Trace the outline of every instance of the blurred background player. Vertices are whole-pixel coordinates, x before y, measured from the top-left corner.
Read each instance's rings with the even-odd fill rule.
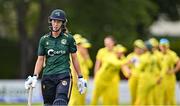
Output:
[[[108,36],[104,39],[104,43],[105,47],[100,49],[97,54],[96,59],[95,69],[94,88],[92,98],[91,105],[97,105],[100,99],[102,99],[102,104],[105,105],[118,105],[118,100],[119,92],[118,94],[119,74],[120,68],[122,63],[121,59],[123,56],[123,52],[125,52],[125,50],[124,48],[122,49],[123,46],[117,45],[116,47],[114,46],[115,44],[114,38],[112,36]],[[119,51],[120,50],[122,51]]]
[[[145,42],[145,43],[147,50],[140,58],[140,62],[141,62],[138,67],[138,70],[141,71],[139,76],[137,92],[138,94],[137,93],[137,98],[135,104],[136,105],[154,105],[154,95],[153,97],[154,90],[153,90],[156,85],[159,84],[160,80],[159,78],[155,78],[156,72],[161,69],[159,69],[160,63],[161,62],[158,58],[153,52],[152,50],[153,48],[152,44],[148,41]]]
[[[91,102],[92,105],[97,105],[100,97],[102,97],[103,93],[105,92],[107,87],[109,84],[104,81],[104,77],[107,77],[105,78],[107,81],[108,75],[102,74],[100,73],[102,73],[106,70],[108,70],[109,66],[107,64],[109,63],[106,63],[106,57],[108,57],[112,54],[114,53],[113,50],[113,49],[115,45],[115,41],[113,37],[112,36],[108,36],[104,38],[104,45],[105,47],[100,49],[97,54],[96,56],[96,60],[94,68],[94,88],[92,97]],[[102,100],[103,104],[104,104],[107,102],[104,100]]]
[[[179,58],[175,52],[169,49],[170,45],[170,44],[168,39],[163,38],[161,39],[160,40],[160,49],[163,54],[163,58],[161,62],[163,67],[162,68],[162,75],[163,79],[164,93],[165,101],[165,105],[175,105],[176,103],[175,96],[175,92],[176,78],[175,73],[169,73],[169,71],[176,69],[178,69],[175,67],[180,67],[176,64],[179,62]]]
[[[153,100],[155,105],[163,105],[164,103],[163,89],[164,89],[162,82],[162,78],[161,74],[162,68],[161,64],[153,65],[156,67],[154,67],[155,69],[153,71],[153,75],[155,76],[152,76],[152,79],[159,79],[160,82],[152,89],[153,91],[153,95],[151,95],[154,100]],[[152,50],[154,57],[155,55],[157,60],[158,58],[158,62],[161,63],[163,56],[159,49],[159,43],[157,39],[155,38],[151,38],[148,40],[149,42],[152,46]],[[158,66],[160,68],[155,68]]]
[[[141,63],[140,60],[140,56],[144,53],[145,49],[145,45],[143,41],[139,39],[137,40],[135,40],[133,45],[134,47],[134,51],[127,56],[126,61],[127,61],[125,65],[127,65],[129,67],[131,74],[130,78],[128,80],[129,89],[131,97],[131,104],[135,104],[137,94],[137,90],[138,82],[139,75],[141,71],[137,70],[138,65]]]
[[[80,47],[81,51],[80,49],[82,55],[85,61],[84,61],[87,68],[87,69],[91,69],[93,65],[93,63],[90,57],[88,49],[92,47],[91,43],[85,38],[83,36],[81,43],[82,41],[81,45],[81,49]],[[89,71],[85,71],[85,77],[88,81],[89,79]]]
[[[109,83],[109,86],[103,96],[104,100],[108,102],[106,104],[114,105],[118,105],[119,103],[119,97],[120,95],[119,90],[120,78],[121,80],[120,76],[121,64],[123,64],[123,63],[125,59],[125,54],[127,50],[123,45],[119,44],[117,44],[114,48],[113,50],[118,59],[122,62],[121,63],[120,65],[115,68],[116,67],[112,68],[111,72],[112,71],[110,75],[113,76],[112,79],[111,86]],[[112,59],[111,59],[111,61],[116,61]],[[113,93],[113,97],[112,95]],[[124,72],[123,73],[124,75]]]
[[[159,51],[159,41],[155,38],[150,38],[148,41],[151,43],[152,47],[152,48],[155,52],[156,50]]]
[[[89,69],[93,67],[92,66],[93,64],[88,52],[88,48],[92,47],[91,46],[91,45],[86,38],[83,37],[79,34],[75,34],[74,37],[75,40],[77,45],[77,57],[81,70],[83,76],[85,80],[89,80]],[[86,104],[85,100],[86,102],[86,93],[82,94],[83,95],[79,94],[79,92],[77,88],[77,78],[78,78],[77,74],[73,71],[72,72],[73,82],[72,93],[71,91],[71,96],[69,104],[69,106],[80,105],[84,105]],[[74,70],[74,69],[71,64],[71,69]]]

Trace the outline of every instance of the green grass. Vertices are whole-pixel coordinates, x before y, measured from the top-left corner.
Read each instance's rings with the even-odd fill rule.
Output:
[[[0,106],[27,106],[27,103],[0,103]],[[32,104],[32,106],[44,106],[40,103],[35,103],[37,104]],[[128,104],[120,104],[120,106],[131,106]],[[177,104],[177,106],[180,106],[180,104]],[[86,105],[89,106],[91,105]]]
[[[0,103],[0,106],[27,106],[27,103]],[[40,103],[35,103],[37,104],[32,104],[32,106],[44,106]],[[127,104],[122,104],[119,106],[130,106]],[[89,106],[91,105],[86,105]],[[114,106],[115,106],[115,105],[114,104]]]

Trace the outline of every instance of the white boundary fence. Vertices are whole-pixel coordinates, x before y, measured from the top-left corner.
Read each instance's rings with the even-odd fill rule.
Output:
[[[5,102],[9,103],[16,102],[16,103],[21,102],[27,102],[28,97],[28,93],[26,89],[25,91],[24,85],[24,81],[26,80],[0,80],[0,102]],[[130,103],[130,96],[127,81],[120,81],[120,85],[119,87],[120,93],[119,91],[120,99],[120,103]],[[33,103],[43,102],[42,101],[41,90],[40,81],[39,81],[36,88],[33,91],[33,95],[32,99]],[[87,103],[89,103],[91,99],[93,88],[93,81],[91,78],[88,84],[88,91],[86,101],[87,99]],[[178,104],[180,104],[180,82],[178,82],[176,86],[176,99]]]

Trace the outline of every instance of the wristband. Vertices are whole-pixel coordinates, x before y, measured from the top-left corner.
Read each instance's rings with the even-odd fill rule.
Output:
[[[36,74],[32,75],[35,76],[38,78],[38,75]]]

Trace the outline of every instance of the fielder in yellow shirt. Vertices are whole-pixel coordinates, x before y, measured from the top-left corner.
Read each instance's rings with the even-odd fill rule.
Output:
[[[161,73],[162,69],[161,63],[163,56],[163,55],[159,50],[159,44],[158,40],[154,38],[150,38],[149,41],[152,46],[152,51],[159,63],[158,62],[159,67],[158,65],[159,68],[153,67],[157,69],[153,71],[154,75],[154,76],[151,77],[154,79],[160,79],[161,81],[162,82],[158,82],[160,83],[156,85],[153,89],[153,95],[151,95],[153,99],[154,97],[154,104],[157,105],[163,105],[164,103],[164,96],[163,91],[164,87],[162,83],[163,81],[161,77]]]
[[[106,63],[104,62],[105,60],[104,56],[105,57],[106,57],[110,54],[113,53],[113,49],[115,44],[115,41],[113,37],[112,36],[108,36],[104,38],[104,45],[105,47],[100,49],[99,51],[98,49],[98,52],[96,56],[96,60],[94,70],[94,84],[96,87],[95,83],[95,79],[99,79],[99,80],[102,78],[97,78],[102,76],[97,76],[97,74],[100,69],[102,70],[102,66],[104,67]],[[97,104],[98,102],[99,101],[95,98],[92,98],[91,100],[91,104]],[[92,91],[94,92],[93,95],[94,96],[96,97],[96,93],[95,92],[97,91]],[[104,103],[106,101],[104,97],[103,99]],[[103,91],[99,91],[100,93]]]
[[[177,69],[179,60],[179,58],[175,52],[169,49],[169,40],[168,40],[164,38],[163,38],[161,39],[160,40],[160,50],[161,50],[163,54],[162,65],[162,73],[161,73],[163,80],[164,89],[165,105],[174,105],[176,104],[175,95],[176,78],[175,73],[170,73],[169,71],[176,69]]]
[[[160,83],[160,78],[156,78],[153,76],[157,75],[154,73],[157,72],[159,70],[160,62],[158,58],[157,60],[157,56],[153,53],[152,48],[152,46],[150,42],[148,40],[146,43],[146,47],[148,51],[140,57],[141,64],[138,66],[138,70],[141,71],[140,76],[139,74],[138,86],[137,95],[138,95],[136,100],[135,105],[154,105],[153,90],[156,85]]]
[[[129,68],[131,71],[131,75],[129,79],[128,78],[128,82],[131,98],[131,104],[135,104],[137,94],[137,90],[138,82],[139,75],[141,71],[138,71],[137,68],[139,64],[141,64],[140,60],[140,56],[144,53],[145,47],[145,45],[143,41],[139,39],[137,40],[135,40],[133,46],[134,44],[134,52],[130,53],[127,57],[127,64],[126,64]]]
[[[97,105],[100,98],[101,96],[102,98],[107,91],[108,93],[110,89],[113,90],[114,88],[111,89],[111,85],[115,84],[113,83],[114,81],[114,77],[119,73],[121,65],[124,62],[119,58],[123,55],[119,54],[116,54],[116,53],[112,51],[113,52],[107,53],[109,54],[104,57],[103,56],[103,61],[101,66],[99,70],[96,73],[94,81],[95,86],[94,87],[92,99],[91,105]],[[112,102],[115,102],[111,100],[113,97],[115,93],[116,93],[118,92],[114,91],[112,96],[112,93],[111,96],[109,95],[106,96],[110,96],[109,99],[106,99],[102,101],[102,104],[105,105],[119,105]],[[102,48],[104,49],[100,49],[99,53],[103,50],[106,48]],[[115,47],[115,50],[117,52],[116,50],[120,50]],[[103,97],[102,99],[104,99]]]
[[[115,105],[119,105],[119,95],[120,97],[119,93],[119,89],[120,79],[121,79],[119,73],[115,74],[112,80],[112,84],[108,86],[111,86],[109,87],[108,87],[107,91],[104,93],[103,97],[104,101],[106,101],[105,105],[106,104]],[[123,45],[119,44],[118,44],[114,47],[113,51],[114,49],[115,54],[117,54],[119,59],[123,62],[121,63],[125,62],[125,54],[127,50]],[[121,68],[120,70],[120,66],[119,66],[115,69],[117,70],[111,70],[114,71],[120,72]],[[125,74],[125,72],[122,73]],[[113,93],[113,97],[112,95]]]
[[[91,60],[87,49],[91,47],[91,45],[85,38],[78,34],[75,34],[74,37],[77,44],[77,56],[80,67],[81,68],[83,77],[87,80],[89,79],[89,69],[92,68],[92,60]],[[73,82],[72,91],[70,101],[68,105],[70,106],[81,105],[86,105],[86,93],[84,94],[80,94],[77,88],[77,78],[78,78],[75,72],[73,71],[72,72]],[[75,68],[71,67],[72,71],[73,69]]]

